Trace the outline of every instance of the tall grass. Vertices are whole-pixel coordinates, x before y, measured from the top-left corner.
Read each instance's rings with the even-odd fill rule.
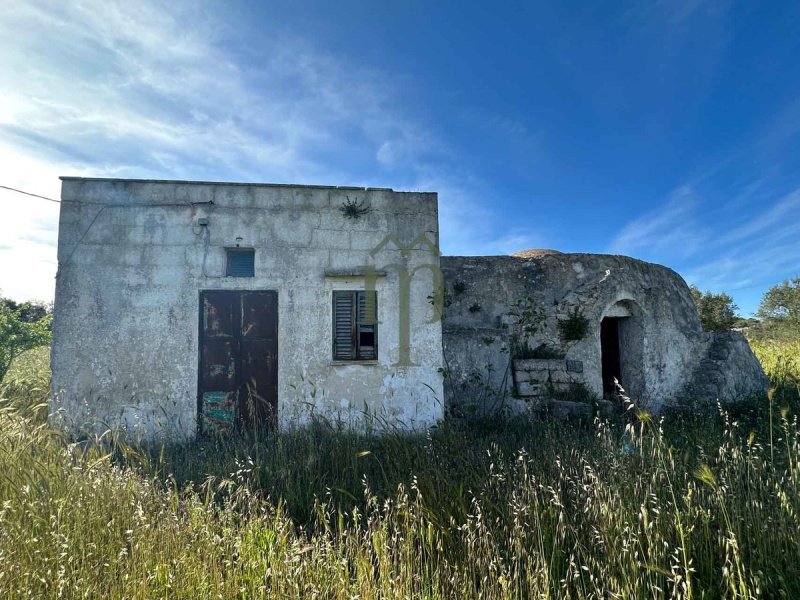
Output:
[[[750,340],[750,344],[766,373],[782,399],[789,401],[797,399],[800,388],[800,339],[796,340]]]
[[[50,347],[42,346],[27,351],[18,356],[13,362],[0,383],[0,398],[12,400],[14,405],[25,414],[33,414],[42,422],[46,421],[47,411],[46,406],[49,394],[50,384]]]
[[[447,424],[426,435],[376,438],[340,431],[323,424],[295,433],[200,441],[184,447],[132,448],[108,440],[103,444],[71,444],[11,402],[0,409],[0,593],[3,597],[204,598],[254,597],[383,598],[635,598],[800,597],[800,432],[790,394],[798,371],[788,372],[778,385],[771,429],[767,400],[741,418],[719,409],[701,422],[673,414],[661,422],[630,410],[630,421],[575,427],[552,422],[500,423],[467,432]]]

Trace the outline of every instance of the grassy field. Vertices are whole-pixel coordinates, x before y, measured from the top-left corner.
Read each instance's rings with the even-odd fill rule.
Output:
[[[16,363],[6,379],[0,418],[0,593],[1,597],[204,598],[503,598],[800,597],[800,430],[797,419],[800,372],[800,343],[759,342],[753,346],[775,385],[772,395],[726,412],[716,407],[671,413],[658,421],[632,410],[615,422],[579,427],[550,422],[485,422],[468,431],[447,423],[425,436],[367,437],[335,430],[323,423],[298,433],[199,442],[183,447],[139,448],[69,444],[46,426],[36,405],[46,398],[48,371],[45,351],[32,352]]]

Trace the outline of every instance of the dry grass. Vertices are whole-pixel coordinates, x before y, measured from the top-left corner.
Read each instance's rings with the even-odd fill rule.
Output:
[[[2,597],[203,598],[257,597],[380,598],[501,598],[800,597],[800,432],[796,418],[798,346],[784,359],[769,357],[787,349],[756,348],[777,386],[771,415],[767,399],[736,417],[719,410],[699,421],[673,414],[662,425],[642,413],[630,423],[598,423],[582,429],[552,423],[498,423],[467,433],[446,425],[426,436],[370,438],[319,426],[291,434],[200,442],[181,448],[132,448],[109,442],[104,445],[70,444],[9,401],[0,412],[0,590]]]

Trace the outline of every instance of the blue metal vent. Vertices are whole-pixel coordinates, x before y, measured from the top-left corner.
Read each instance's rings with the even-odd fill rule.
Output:
[[[227,252],[227,264],[226,275],[229,277],[254,277],[254,261],[255,251],[251,249],[229,249]]]

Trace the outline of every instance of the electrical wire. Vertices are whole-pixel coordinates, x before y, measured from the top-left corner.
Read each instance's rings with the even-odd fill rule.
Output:
[[[203,205],[214,205],[213,200],[197,202],[167,203],[146,204],[130,203],[111,204],[107,202],[102,202],[78,200],[74,200],[64,201],[33,193],[4,185],[0,185],[0,189],[5,189],[14,192],[60,204],[61,203],[106,206],[114,208],[123,207],[179,207]]]
[[[61,200],[54,199],[49,197],[33,193],[28,192],[8,186],[0,185],[0,188],[15,192],[26,195],[50,201],[56,203],[61,203]]]
[[[214,205],[213,199],[208,201],[198,202],[151,204],[110,204],[102,202],[69,201],[79,204],[85,204],[100,205],[100,208],[94,216],[89,224],[73,247],[66,259],[60,266],[63,267],[69,264],[77,249],[88,234],[100,215],[106,208],[110,207],[114,208],[135,206],[144,208],[161,206],[168,207],[173,207],[177,206],[181,207],[203,205]],[[14,192],[60,204],[62,201],[45,196],[29,192],[8,186],[0,184],[0,189],[3,189]],[[208,237],[206,236],[206,245],[203,260],[203,272],[205,276],[205,268],[206,256],[208,248]],[[205,233],[208,234],[207,228]]]

